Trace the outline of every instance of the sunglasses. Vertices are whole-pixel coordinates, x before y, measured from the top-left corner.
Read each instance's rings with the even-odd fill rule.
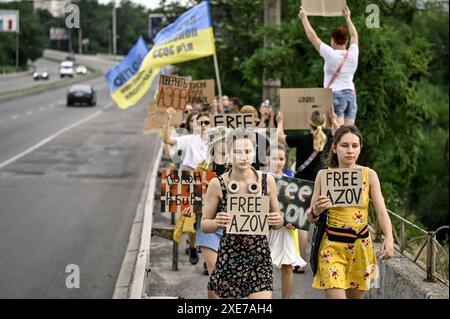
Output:
[[[199,125],[206,125],[206,126],[210,125],[210,121],[199,121],[199,123],[198,121]]]

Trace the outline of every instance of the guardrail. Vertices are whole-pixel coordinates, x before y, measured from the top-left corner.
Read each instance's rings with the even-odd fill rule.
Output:
[[[448,225],[440,227],[434,231],[428,231],[423,229],[399,215],[389,210],[387,210],[391,217],[394,238],[394,242],[398,251],[404,256],[412,261],[426,272],[426,277],[424,280],[430,282],[440,281],[449,287],[449,258],[448,254],[439,242],[437,241],[436,236],[441,231],[450,229]],[[376,219],[376,215],[371,204],[369,211],[369,223],[373,228],[375,232],[375,242],[380,242],[382,239],[382,231]],[[436,268],[436,263],[440,267]]]

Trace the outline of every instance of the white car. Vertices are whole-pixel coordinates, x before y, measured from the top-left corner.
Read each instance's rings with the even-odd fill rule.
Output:
[[[71,61],[62,61],[60,65],[60,77],[62,78],[67,76],[70,77],[74,77],[74,71],[73,66],[74,68],[74,63]]]
[[[80,66],[77,66],[76,71],[77,74],[87,74],[87,70],[86,66],[82,65],[78,65]]]

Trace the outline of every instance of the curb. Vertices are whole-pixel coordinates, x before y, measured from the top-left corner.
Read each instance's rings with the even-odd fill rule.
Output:
[[[0,102],[4,102],[12,100],[20,97],[24,97],[37,94],[46,91],[50,89],[56,89],[70,86],[70,85],[82,82],[100,77],[102,74],[101,70],[93,69],[89,67],[89,69],[93,71],[93,73],[82,78],[76,78],[65,81],[42,84],[14,91],[11,91],[0,93]],[[45,57],[42,59],[46,59],[51,61],[55,61],[57,60]]]
[[[154,195],[155,191],[156,180],[163,149],[163,144],[161,141],[156,155],[152,170],[148,172],[140,202],[137,207],[136,216],[131,231],[127,248],[115,287],[112,299],[142,299],[146,297],[145,286],[147,275],[147,267],[150,256],[149,256],[151,241],[151,233],[153,218]]]

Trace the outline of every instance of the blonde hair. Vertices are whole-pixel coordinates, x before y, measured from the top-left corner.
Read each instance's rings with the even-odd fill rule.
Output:
[[[311,115],[310,120],[310,125],[313,131],[313,149],[317,152],[322,152],[327,142],[327,137],[325,133],[324,134],[323,129],[326,124],[326,119],[324,115],[318,111],[314,111]]]

